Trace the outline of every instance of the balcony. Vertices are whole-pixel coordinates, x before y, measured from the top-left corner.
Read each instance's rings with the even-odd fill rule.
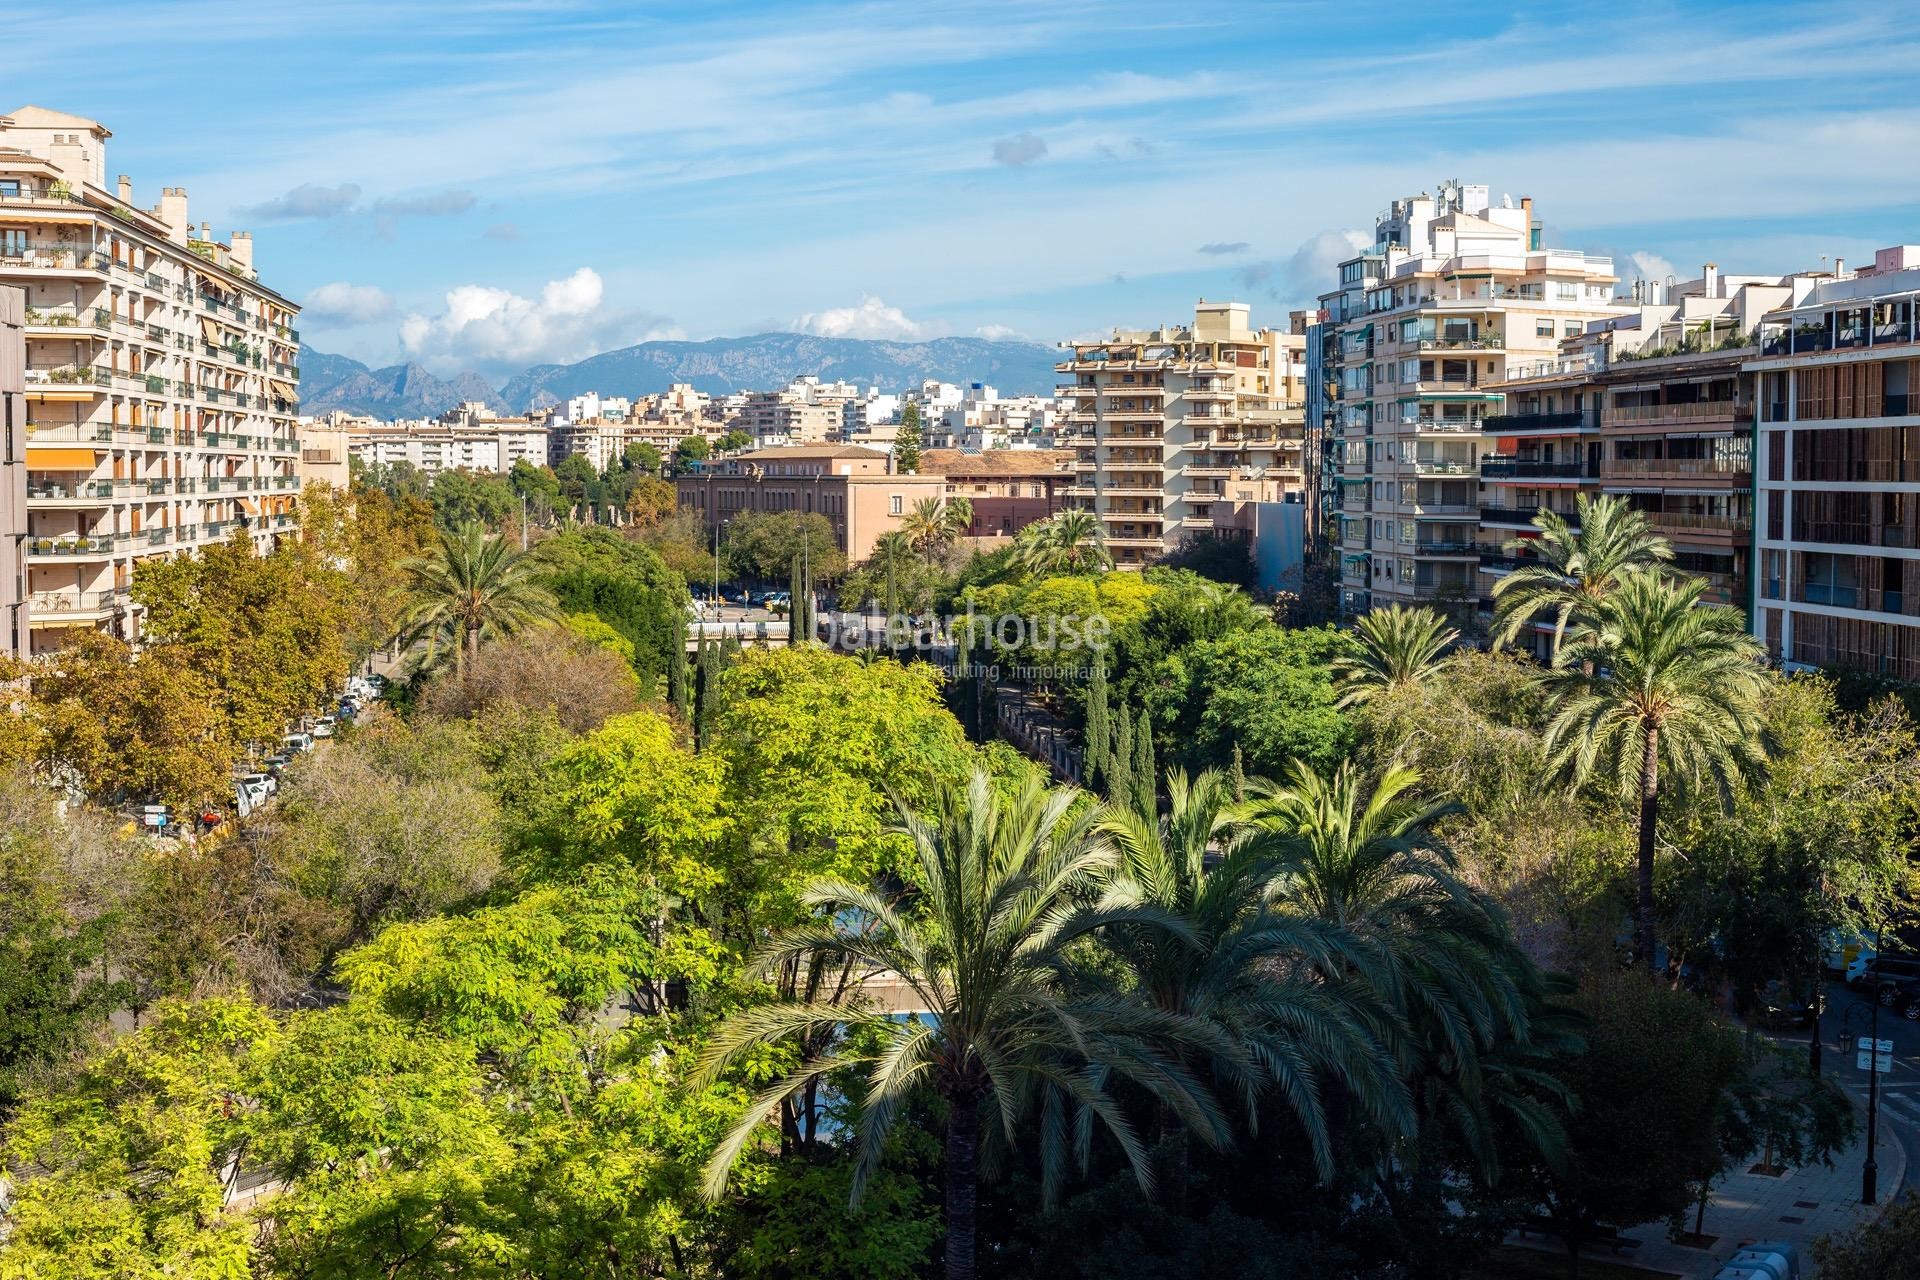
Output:
[[[50,537],[29,535],[26,546],[30,558],[98,558],[110,556],[126,545],[126,537],[65,535]]]
[[[1468,476],[1473,474],[1474,467],[1472,461],[1435,458],[1414,458],[1403,462],[1401,466],[1412,469],[1417,475],[1440,476]]]
[[[96,505],[112,498],[116,492],[116,483],[111,480],[89,481],[67,484],[44,482],[27,484],[26,495],[30,501],[44,503],[76,503],[84,505]],[[119,492],[129,492],[123,488]]]
[[[1412,554],[1429,556],[1444,557],[1479,556],[1479,546],[1474,540],[1465,538],[1455,539],[1429,539],[1410,544],[1409,549]]]
[[[1475,419],[1448,419],[1423,415],[1406,415],[1400,419],[1400,429],[1418,434],[1478,434],[1482,429],[1482,421]]]
[[[1602,464],[1602,474],[1609,478],[1669,478],[1717,477],[1745,480],[1751,477],[1752,466],[1749,458],[1642,458],[1638,459],[1611,459]]]
[[[1504,435],[1537,432],[1560,432],[1590,430],[1598,425],[1591,410],[1489,415],[1485,420],[1484,429],[1490,434]]]
[[[26,325],[31,330],[52,330],[63,331],[61,336],[92,337],[111,331],[112,314],[104,308],[43,309],[29,306],[26,310]]]
[[[112,263],[107,255],[93,252],[70,243],[54,241],[27,241],[9,246],[9,252],[0,255],[0,270],[84,271],[104,276]]]
[[[1511,455],[1489,455],[1481,460],[1480,474],[1483,479],[1552,479],[1561,480],[1598,479],[1597,468],[1580,461],[1561,462],[1516,457]]]
[[[1753,406],[1749,403],[1726,400],[1709,400],[1686,403],[1651,405],[1608,405],[1605,411],[1605,421],[1610,425],[1644,424],[1661,422],[1694,423],[1708,421],[1729,423],[1751,417]]]
[[[1695,532],[1716,533],[1746,533],[1751,526],[1748,518],[1719,514],[1672,512],[1649,510],[1644,513],[1656,529],[1685,533]]]
[[[1504,349],[1504,341],[1497,334],[1478,338],[1454,338],[1422,337],[1417,340],[1417,349],[1421,352],[1446,351],[1495,351]]]
[[[30,368],[25,371],[25,383],[29,388],[37,386],[66,386],[86,388],[111,386],[112,376],[109,371],[90,366],[63,366],[43,368]]]
[[[1487,505],[1479,507],[1479,517],[1483,524],[1506,527],[1529,528],[1541,509],[1537,507],[1519,508],[1496,505]],[[1572,512],[1557,512],[1575,531],[1580,527],[1578,519]]]
[[[94,620],[126,607],[130,599],[127,589],[98,591],[60,590],[30,592],[27,600],[30,618],[33,623],[67,620],[75,621]]]

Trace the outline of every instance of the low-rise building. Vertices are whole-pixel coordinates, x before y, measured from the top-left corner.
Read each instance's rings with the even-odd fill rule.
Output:
[[[821,513],[833,526],[838,547],[854,562],[868,558],[881,535],[902,528],[905,515],[920,501],[945,495],[946,479],[932,474],[894,475],[886,453],[848,445],[815,445],[756,450],[700,466],[696,472],[676,478],[677,508],[698,515],[710,532],[745,512]]]
[[[300,423],[301,452],[296,469],[303,490],[315,484],[323,484],[344,492],[351,484],[350,416],[336,411],[321,419],[301,418]]]
[[[921,454],[919,473],[944,477],[946,499],[966,499],[972,508],[972,521],[965,535],[974,538],[1010,538],[1031,524],[1048,519],[1068,504],[1067,492],[1075,484],[1074,451],[1054,449],[1000,449],[974,453],[945,449],[928,449]]]

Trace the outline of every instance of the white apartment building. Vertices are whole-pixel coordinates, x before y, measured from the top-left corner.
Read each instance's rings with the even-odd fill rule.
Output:
[[[0,507],[9,536],[24,543],[29,652],[50,652],[74,628],[103,627],[134,638],[140,621],[130,596],[135,566],[144,559],[181,554],[239,534],[264,548],[295,530],[298,474],[296,305],[259,281],[250,234],[237,231],[225,242],[189,222],[186,190],[164,187],[156,205],[139,208],[129,177],[107,178],[106,145],[111,133],[99,121],[28,105],[0,117],[0,284],[24,291],[25,405],[25,512]]]
[[[757,448],[836,442],[842,437],[845,405],[858,395],[850,383],[822,384],[817,377],[808,376],[796,380],[780,391],[747,392],[739,416],[739,427],[753,437]]]
[[[928,447],[957,448],[971,453],[1009,448],[1019,445],[1040,446],[1051,440],[1059,411],[1053,399],[1039,396],[1001,397],[995,387],[975,382],[963,391],[960,402],[942,410],[938,418],[923,429]]]
[[[589,392],[583,395],[570,398],[565,404],[563,416],[568,423],[595,420],[624,421],[632,415],[633,404],[627,397],[603,396],[596,392]]]
[[[347,419],[347,445],[354,459],[366,467],[406,463],[432,475],[449,469],[504,473],[523,460],[536,467],[548,464],[552,429],[543,418],[494,418],[482,402],[467,402],[434,420],[398,420],[385,422],[369,418]]]
[[[1340,265],[1340,289],[1322,296],[1334,364],[1324,372],[1338,395],[1332,422],[1343,606],[1350,611],[1415,600],[1437,600],[1468,608],[1480,595],[1478,530],[1482,477],[1512,474],[1483,425],[1487,416],[1500,414],[1505,397],[1490,387],[1509,378],[1509,366],[1551,361],[1563,339],[1582,334],[1588,322],[1619,314],[1612,260],[1544,246],[1529,200],[1491,205],[1487,188],[1449,182],[1438,192],[1397,200],[1376,219],[1374,246]]]
[[[1069,501],[1100,514],[1116,564],[1142,567],[1200,534],[1237,532],[1234,513],[1242,502],[1300,501],[1303,494],[1303,334],[1252,328],[1247,304],[1201,301],[1192,324],[1114,333],[1107,341],[1073,344],[1071,357],[1055,367],[1075,380],[1057,391],[1074,405],[1055,438],[1077,452],[1077,483],[1067,491]]]

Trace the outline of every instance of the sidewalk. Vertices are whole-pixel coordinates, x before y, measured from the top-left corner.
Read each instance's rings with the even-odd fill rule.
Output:
[[[1815,1240],[1879,1213],[1899,1193],[1905,1177],[1908,1156],[1884,1112],[1880,1118],[1877,1150],[1879,1203],[1871,1208],[1860,1205],[1861,1171],[1865,1156],[1864,1100],[1860,1098],[1861,1133],[1852,1147],[1836,1157],[1832,1167],[1800,1168],[1777,1177],[1748,1173],[1743,1167],[1716,1185],[1705,1215],[1704,1234],[1718,1238],[1705,1250],[1673,1244],[1663,1223],[1648,1224],[1621,1233],[1644,1242],[1641,1247],[1615,1259],[1605,1253],[1585,1255],[1696,1280],[1709,1280],[1736,1250],[1751,1241],[1765,1239],[1792,1241],[1800,1248],[1803,1277],[1810,1278],[1811,1244]]]

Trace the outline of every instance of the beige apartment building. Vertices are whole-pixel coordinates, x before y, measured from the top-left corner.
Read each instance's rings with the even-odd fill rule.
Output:
[[[922,499],[944,497],[947,483],[942,475],[894,475],[887,453],[853,446],[823,445],[756,450],[702,466],[697,473],[676,478],[678,510],[698,514],[710,534],[744,512],[822,513],[833,525],[838,546],[853,563],[869,558],[881,535],[902,528],[904,516]]]
[[[550,428],[544,417],[501,418],[491,413],[483,402],[466,402],[435,419],[383,421],[369,417],[340,417],[347,429],[351,457],[366,467],[404,462],[431,474],[450,469],[506,473],[520,460],[539,467],[548,464],[551,449]]]
[[[296,469],[303,490],[315,484],[324,484],[344,493],[351,485],[351,454],[349,416],[337,412],[319,420],[303,418],[299,424],[301,449]]]
[[[846,399],[821,397],[817,388],[797,384],[778,391],[752,392],[747,394],[738,425],[762,448],[828,443],[841,439]]]
[[[248,233],[236,231],[226,243],[189,221],[186,190],[165,187],[157,204],[141,209],[125,175],[107,184],[106,127],[84,118],[28,105],[0,117],[0,283],[25,290],[26,499],[25,530],[30,651],[48,652],[74,627],[108,627],[131,638],[140,621],[130,598],[134,566],[145,558],[180,554],[240,534],[265,547],[295,529],[298,490],[296,306],[260,282]]]
[[[1612,260],[1544,246],[1529,200],[1492,207],[1486,187],[1447,183],[1438,192],[1394,201],[1376,220],[1375,245],[1341,265],[1341,289],[1321,297],[1336,328],[1327,380],[1337,388],[1334,433],[1342,603],[1350,613],[1398,602],[1433,599],[1470,610],[1481,592],[1478,534],[1483,463],[1497,481],[1511,461],[1486,431],[1486,418],[1501,414],[1510,366],[1553,360],[1562,340],[1582,334],[1588,322],[1619,313]]]
[[[1106,341],[1073,344],[1071,357],[1055,367],[1075,380],[1057,390],[1072,406],[1055,441],[1076,450],[1076,484],[1067,491],[1070,502],[1099,514],[1116,564],[1137,567],[1155,561],[1198,535],[1236,532],[1231,513],[1238,502],[1300,501],[1303,490],[1304,334],[1252,328],[1247,304],[1201,301],[1192,325],[1116,332]]]
[[[24,293],[18,288],[0,286],[0,656],[23,657],[30,649],[26,603],[26,481],[25,448],[27,417],[24,391],[26,350]]]

